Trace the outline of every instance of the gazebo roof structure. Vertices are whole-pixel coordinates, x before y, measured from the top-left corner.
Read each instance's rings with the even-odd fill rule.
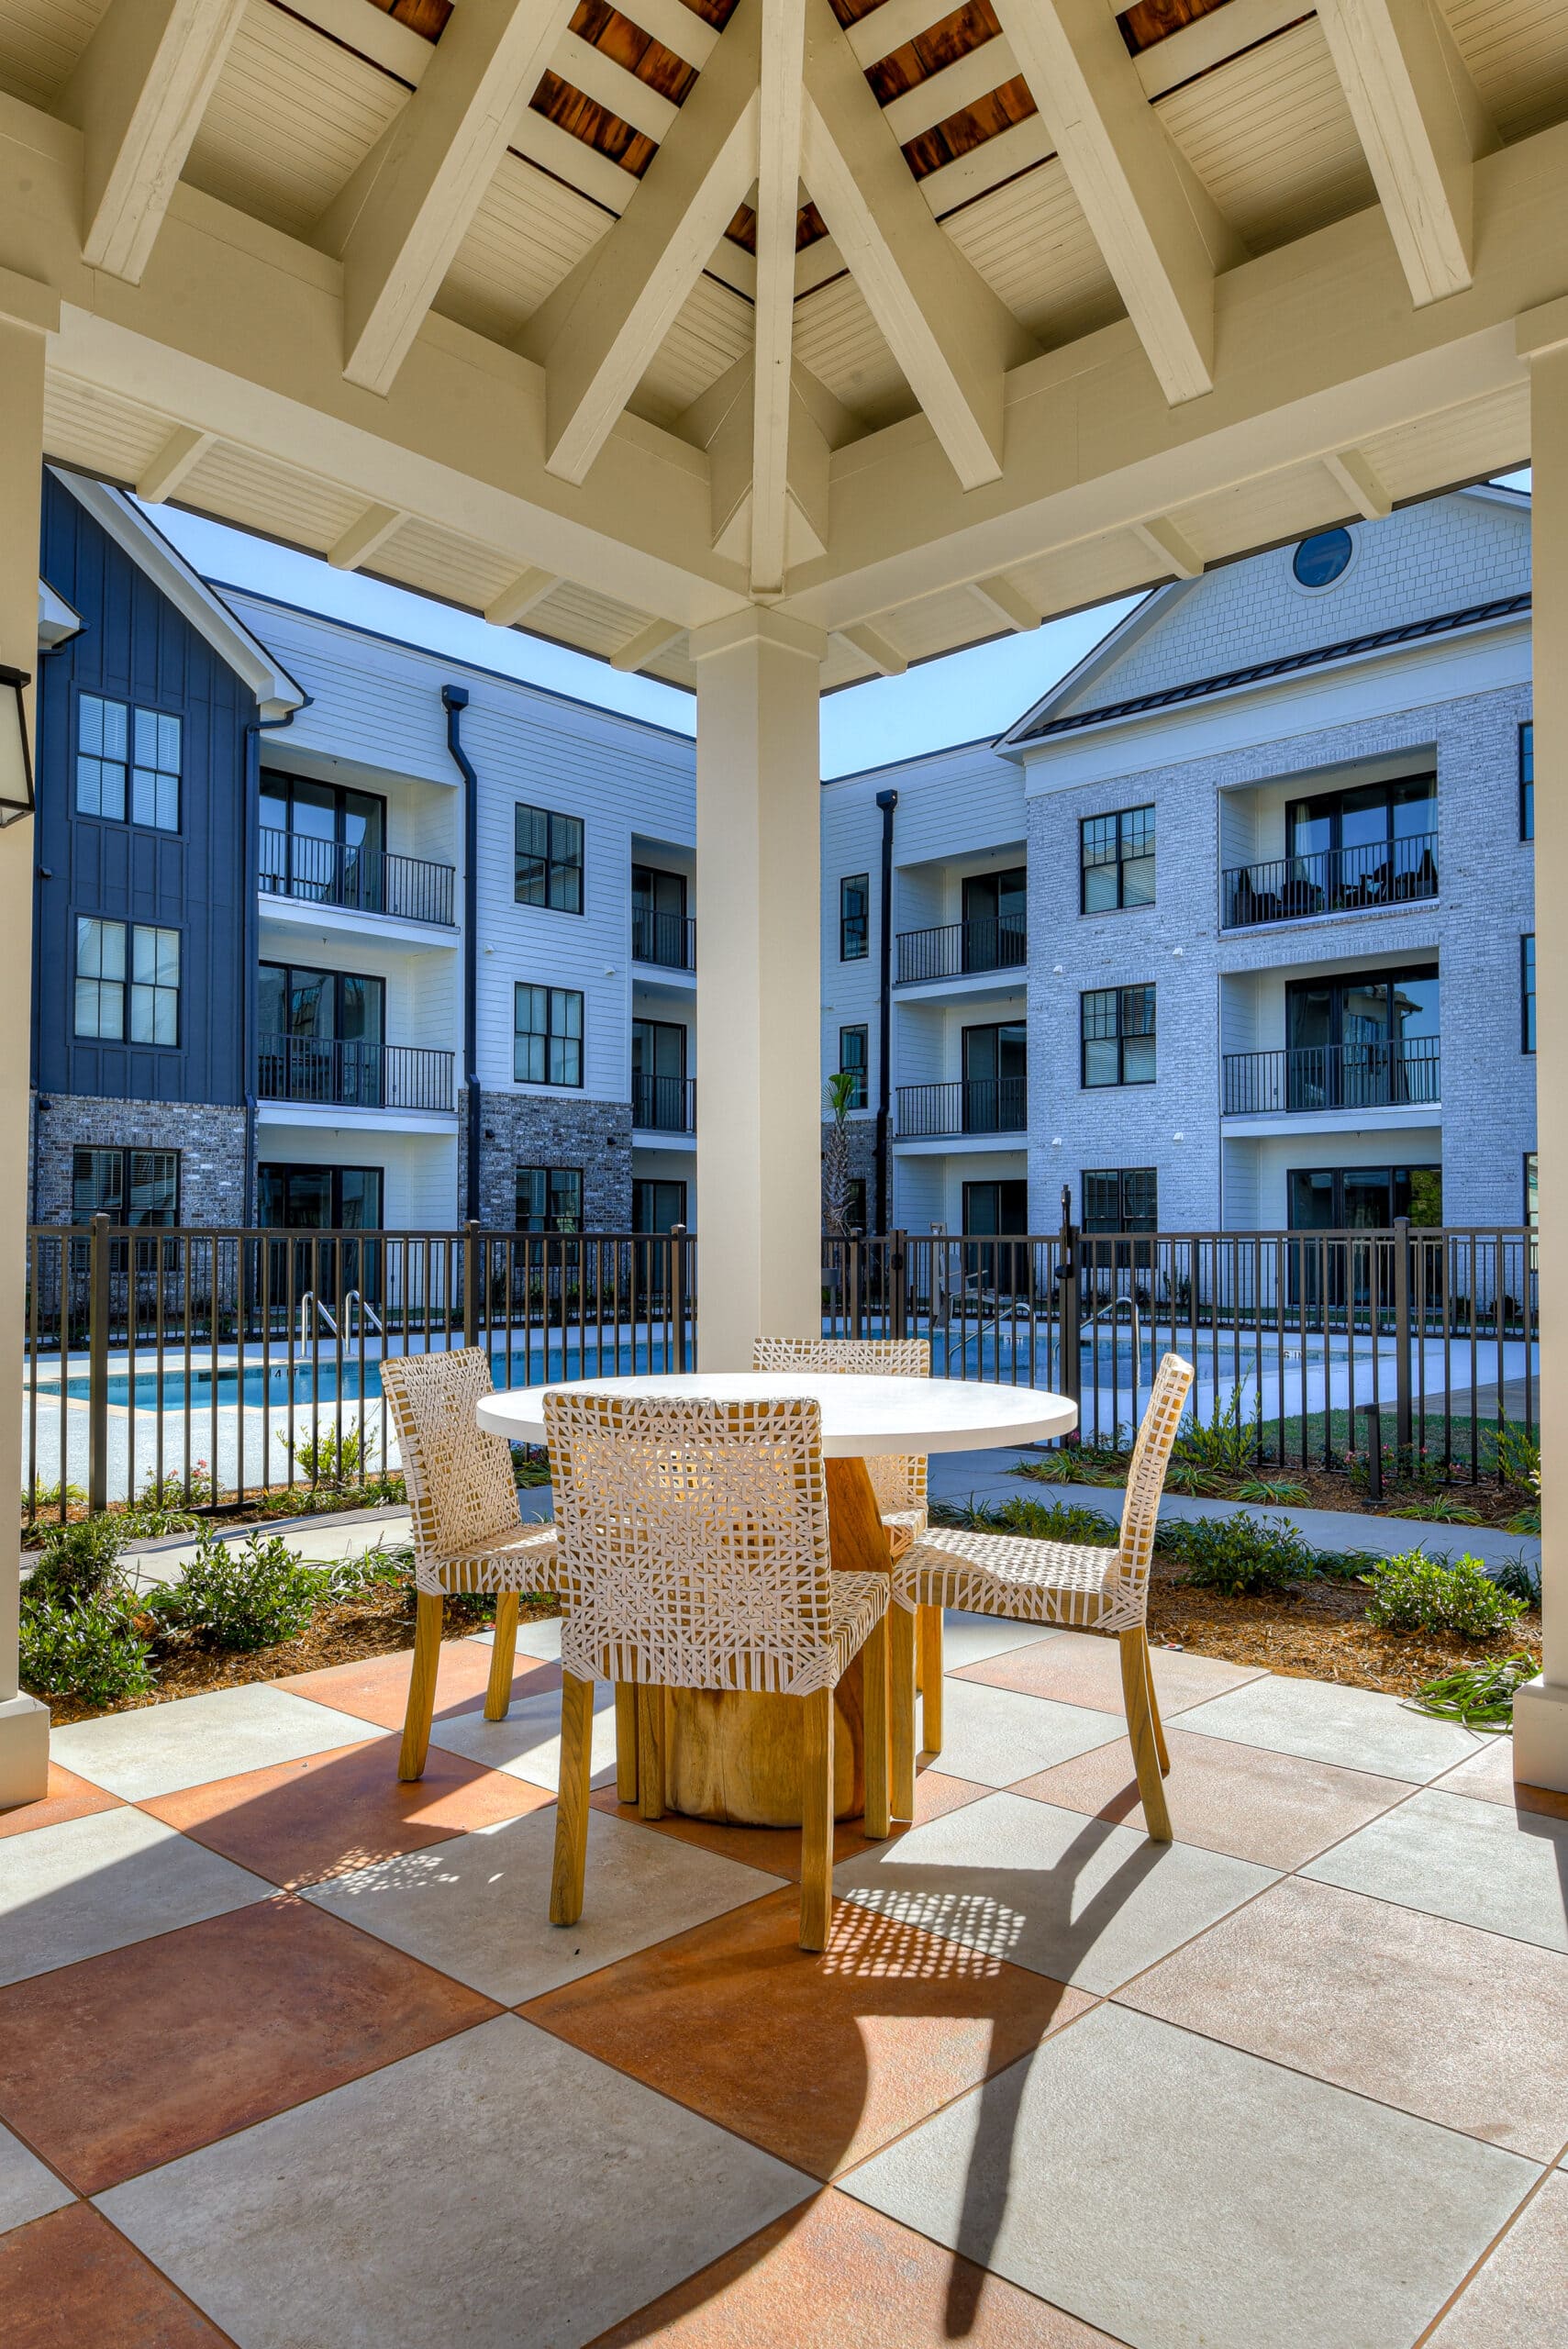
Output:
[[[49,454],[681,685],[693,683],[688,630],[762,600],[828,634],[822,685],[837,686],[1519,462],[1528,451],[1527,387],[1512,322],[1564,290],[1558,230],[1568,189],[1568,7],[1477,0],[10,0],[0,15],[0,264],[62,300],[49,358],[45,437]]]

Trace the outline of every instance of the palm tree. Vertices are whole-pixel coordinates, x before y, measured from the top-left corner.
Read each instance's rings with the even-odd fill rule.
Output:
[[[842,1070],[828,1078],[825,1089],[828,1107],[833,1121],[823,1154],[823,1216],[825,1231],[835,1237],[847,1235],[851,1191],[850,1142],[847,1123],[849,1112],[858,1105],[861,1073],[856,1069]]]

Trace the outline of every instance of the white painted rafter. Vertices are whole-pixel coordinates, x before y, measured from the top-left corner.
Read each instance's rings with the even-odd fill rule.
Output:
[[[1136,534],[1162,564],[1179,578],[1191,579],[1201,575],[1205,568],[1204,560],[1186,535],[1176,524],[1164,518],[1151,518],[1137,521],[1133,526]]]
[[[1044,619],[1044,611],[1003,575],[995,574],[971,583],[972,590],[1005,625],[1017,632],[1029,632],[1040,627]]]
[[[782,596],[785,587],[789,456],[792,402],[791,371],[796,223],[800,170],[806,0],[762,0],[758,118],[757,294],[754,319],[751,545],[751,582],[752,596],[767,600]]]
[[[135,495],[142,503],[152,504],[169,499],[214,444],[216,435],[185,426],[176,428],[134,484]]]
[[[328,551],[328,563],[338,570],[353,571],[365,564],[406,518],[400,508],[373,502],[344,531]]]
[[[683,631],[681,624],[654,618],[609,656],[612,670],[624,674],[636,674],[655,660]]]
[[[59,111],[84,133],[82,253],[89,265],[139,284],[169,203],[244,11],[245,0],[112,0],[62,93]]]
[[[883,676],[903,675],[908,668],[907,659],[886,635],[869,624],[860,623],[840,629],[835,632]]]
[[[1368,520],[1385,518],[1393,510],[1393,496],[1361,451],[1349,449],[1326,455],[1322,462],[1356,512]]]
[[[558,575],[547,569],[532,566],[522,572],[484,607],[484,618],[490,624],[503,628],[513,627],[549,596],[560,583]]]
[[[551,70],[561,78],[657,142],[667,136],[679,110],[672,101],[603,52],[568,29],[562,36],[550,61]]]

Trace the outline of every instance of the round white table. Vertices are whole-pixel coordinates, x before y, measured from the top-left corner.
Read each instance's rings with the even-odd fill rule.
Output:
[[[554,1391],[614,1389],[617,1394],[725,1401],[809,1397],[821,1406],[832,1566],[837,1570],[888,1572],[893,1555],[864,1460],[1022,1445],[1072,1431],[1078,1409],[1070,1398],[1042,1390],[974,1381],[783,1371],[762,1373],[667,1374],[556,1383]],[[794,1700],[786,1698],[677,1690],[667,1698],[664,1804],[687,1815],[750,1825],[798,1825],[802,1813],[799,1736]],[[835,1814],[859,1816],[864,1801],[861,1670],[858,1657],[837,1690]],[[479,1423],[516,1442],[545,1443],[544,1395],[552,1389],[542,1386],[495,1392],[477,1404]]]

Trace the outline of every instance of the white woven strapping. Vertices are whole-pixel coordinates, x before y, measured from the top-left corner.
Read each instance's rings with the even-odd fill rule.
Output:
[[[509,1445],[505,1438],[478,1425],[477,1401],[494,1391],[488,1355],[478,1349],[384,1358],[381,1365],[382,1388],[395,1429],[412,1520],[417,1590],[429,1594],[553,1589],[556,1576],[555,1528],[521,1525]]]
[[[926,1339],[871,1340],[764,1337],[754,1340],[752,1369],[760,1372],[795,1369],[820,1375],[930,1376],[930,1344]],[[864,1463],[884,1524],[919,1535],[928,1524],[927,1459],[923,1456],[871,1455]]]

